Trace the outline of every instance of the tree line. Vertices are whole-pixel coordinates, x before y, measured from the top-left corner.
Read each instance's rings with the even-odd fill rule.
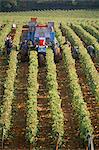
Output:
[[[12,11],[31,10],[46,9],[70,9],[75,8],[73,9],[79,8],[77,9],[82,8],[99,8],[99,0],[29,0],[31,1],[27,0],[0,0],[0,11]]]

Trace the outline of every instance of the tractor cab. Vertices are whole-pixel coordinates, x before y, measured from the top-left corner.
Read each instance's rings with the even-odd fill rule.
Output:
[[[40,52],[46,52],[47,40],[48,39],[50,39],[50,31],[48,30],[48,26],[46,25],[37,25],[35,30],[34,39],[34,45],[36,45],[37,51]]]

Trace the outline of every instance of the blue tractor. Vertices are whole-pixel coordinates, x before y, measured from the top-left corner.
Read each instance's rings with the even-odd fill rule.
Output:
[[[37,23],[37,18],[31,18],[31,20],[28,24],[28,25],[23,28],[22,38],[21,42],[22,40],[21,48],[21,52],[23,56],[23,61],[25,60],[24,57],[28,57],[25,55],[27,55],[26,51],[29,51],[28,48],[32,47],[32,51],[34,48],[38,53],[38,57],[39,65],[42,65],[43,61],[44,62],[46,54],[46,48],[49,47],[51,48],[54,54],[54,58],[55,62],[57,62],[62,58],[62,54],[60,53],[62,53],[61,48],[56,38],[56,35],[54,29],[54,22],[48,22],[48,24],[46,25],[41,25]],[[22,49],[22,45],[24,48],[24,43],[26,44],[26,42],[23,41],[27,41],[27,43],[28,46],[26,46],[27,48],[27,49],[23,51]],[[30,47],[30,43],[31,43],[31,45]]]

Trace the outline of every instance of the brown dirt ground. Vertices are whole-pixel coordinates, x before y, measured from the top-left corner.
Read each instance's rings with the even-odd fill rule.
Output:
[[[48,97],[47,83],[46,78],[46,67],[41,67],[43,68],[39,68],[38,77],[39,88],[38,95],[38,112],[39,126],[39,130],[37,138],[36,147],[37,148],[40,150],[51,150],[52,148],[53,142],[52,144],[51,133],[51,128],[52,122],[50,113],[50,109]]]
[[[28,97],[27,96],[27,85],[28,69],[28,64],[26,63],[19,63],[18,65],[17,74],[15,82],[15,96],[13,104],[13,108],[12,115],[13,113],[12,123],[13,123],[10,134],[11,134],[12,138],[9,139],[11,140],[6,141],[5,144],[6,146],[4,147],[8,147],[9,150],[11,149],[12,150],[28,150],[29,148],[28,142],[27,142],[25,137],[26,135],[26,101]]]
[[[95,150],[98,150],[99,146],[99,104],[97,103],[96,102],[95,98],[90,89],[87,83],[86,78],[83,71],[81,66],[78,60],[76,63],[76,68],[79,79],[79,83],[81,86],[83,94],[85,101],[87,104],[88,109],[90,113],[91,117],[92,124],[94,128],[94,138]]]
[[[65,68],[64,67],[63,61],[60,62],[60,63],[56,65],[57,67],[57,79],[59,87],[59,90],[58,88],[60,95],[60,96],[62,100],[62,108],[64,116],[64,130],[65,132],[64,137],[64,141],[61,149],[64,150],[79,150],[83,149],[83,148],[80,142],[79,137],[79,132],[78,128],[77,121],[75,118],[74,112],[72,106],[72,102],[70,94],[69,83],[67,75],[68,77],[68,75]]]
[[[26,132],[26,101],[28,97],[27,92],[27,88],[28,68],[28,64],[26,63],[19,63],[18,65],[17,74],[15,82],[15,96],[13,104],[13,123],[10,134],[13,136],[7,141],[5,141],[5,145],[4,150],[29,150],[29,144],[26,140],[26,136],[25,138]],[[79,131],[77,123],[77,120],[75,119],[74,112],[72,108],[70,92],[69,88],[69,84],[67,76],[68,74],[64,68],[62,60],[60,63],[56,65],[57,67],[57,79],[59,86],[59,90],[60,96],[62,100],[62,107],[64,115],[64,127],[65,133],[64,138],[64,142],[62,146],[61,150],[84,150],[80,141],[79,136]],[[38,79],[39,86],[38,97],[38,112],[39,126],[39,130],[38,134],[36,138],[36,144],[35,149],[44,150],[54,150],[55,144],[55,142],[51,140],[52,123],[49,104],[48,95],[46,76],[46,67],[42,67],[44,68],[39,68]],[[86,80],[80,65],[77,61],[76,64],[77,73],[79,77],[79,82],[81,86],[84,97],[91,115],[92,124],[93,124],[95,132],[94,131],[95,139],[94,139],[96,150],[98,150],[99,146],[99,129],[98,125],[99,123],[98,119],[99,115],[98,106],[95,101],[95,99],[90,90],[88,84],[87,86]],[[4,89],[3,88],[4,81],[5,81],[7,66],[2,66],[2,60],[0,60],[0,98],[2,99]],[[12,35],[13,37],[14,39],[14,35]],[[98,68],[99,70],[99,65]]]

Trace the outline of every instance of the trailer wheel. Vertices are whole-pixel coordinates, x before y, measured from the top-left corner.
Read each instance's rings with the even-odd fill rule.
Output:
[[[43,54],[41,53],[39,54],[38,55],[38,63],[40,67],[44,66],[45,64],[45,58]]]

